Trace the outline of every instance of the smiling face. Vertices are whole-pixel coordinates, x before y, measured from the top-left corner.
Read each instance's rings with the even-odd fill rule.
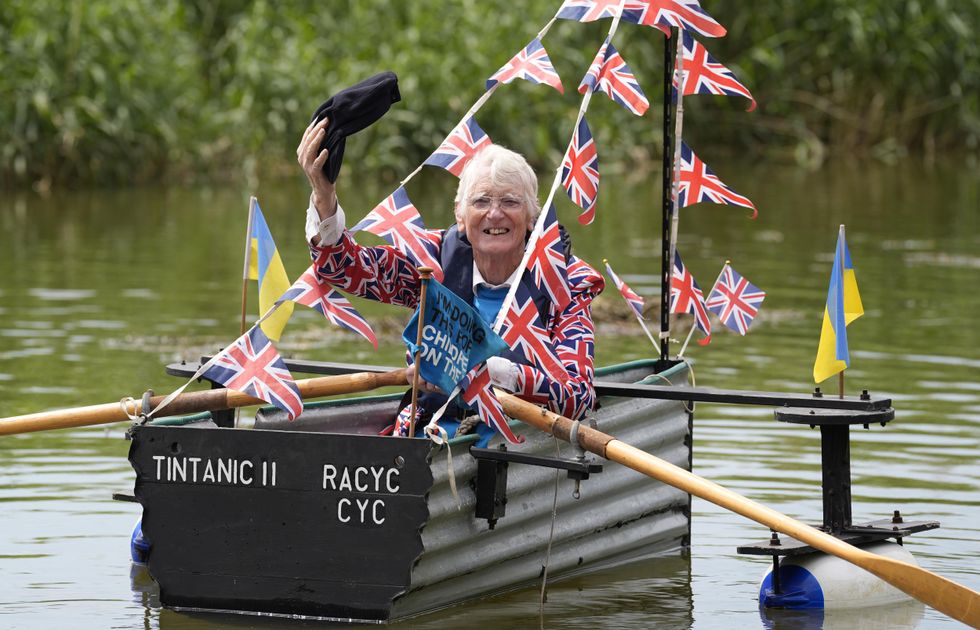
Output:
[[[485,264],[493,269],[509,268],[504,279],[518,266],[523,256],[526,232],[533,228],[533,223],[526,207],[525,195],[520,186],[506,183],[495,183],[487,172],[477,174],[469,188],[468,195],[456,209],[456,218],[459,229],[467,238],[472,246],[480,270],[488,280],[493,281],[484,271]]]

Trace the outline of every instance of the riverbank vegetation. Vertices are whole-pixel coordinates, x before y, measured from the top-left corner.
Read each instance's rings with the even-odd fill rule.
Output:
[[[44,189],[56,186],[238,178],[295,173],[294,148],[314,109],[334,91],[384,69],[398,73],[403,100],[380,122],[348,143],[348,161],[398,177],[404,176],[427,156],[482,92],[484,79],[529,41],[556,9],[560,0],[533,0],[516,6],[505,0],[449,0],[445,2],[213,0],[90,0],[68,3],[51,0],[9,0],[0,7],[0,184]],[[685,137],[693,144],[814,164],[843,153],[894,161],[909,153],[977,152],[980,139],[980,47],[974,31],[980,20],[980,0],[922,2],[915,0],[807,0],[743,3],[704,0],[703,6],[730,30],[726,39],[702,41],[716,58],[733,69],[761,103],[757,112],[745,113],[745,99],[707,96],[686,99]],[[523,82],[502,87],[477,117],[494,140],[521,150],[540,168],[554,168],[567,142],[580,96],[574,91],[610,24],[605,20],[591,24],[557,21],[543,42],[565,83],[565,94]],[[640,119],[605,99],[594,99],[588,115],[605,168],[655,160],[660,139],[663,38],[655,29],[622,23],[615,40],[654,106]]]

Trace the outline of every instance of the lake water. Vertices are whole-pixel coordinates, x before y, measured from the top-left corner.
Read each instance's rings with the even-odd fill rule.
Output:
[[[768,294],[759,317],[744,338],[719,328],[710,346],[690,345],[698,385],[792,392],[812,391],[812,369],[838,225],[844,222],[866,313],[848,328],[853,365],[845,375],[849,394],[865,389],[893,398],[897,419],[886,427],[851,431],[854,522],[883,518],[899,508],[907,519],[941,521],[943,528],[910,537],[906,545],[923,567],[980,590],[980,463],[980,335],[975,324],[980,284],[980,185],[974,168],[909,164],[889,168],[854,161],[811,173],[772,165],[715,160],[712,166],[731,186],[755,200],[761,216],[753,222],[742,209],[706,204],[682,210],[679,251],[703,288],[708,289],[726,260]],[[61,193],[49,197],[7,192],[0,199],[0,416],[113,401],[151,388],[164,393],[180,384],[162,371],[166,363],[215,351],[238,335],[242,245],[249,191],[238,188],[158,189]],[[112,492],[132,490],[133,473],[126,459],[125,424],[0,438],[0,628],[189,628],[306,627],[316,624],[176,613],[158,608],[145,575],[131,573],[128,544],[139,506],[110,500]],[[766,528],[695,499],[691,549],[651,563],[553,585],[542,619],[534,588],[407,622],[409,628],[487,627],[616,628],[954,627],[958,624],[922,605],[806,616],[759,610],[756,591],[769,562],[735,554],[736,545],[767,538]],[[768,409],[700,404],[695,415],[695,472],[797,519],[821,521],[819,432],[777,422]],[[577,253],[598,267],[605,256],[650,306],[659,302],[659,173],[647,177],[605,176],[598,219],[592,227],[575,226],[575,210],[562,196],[558,216],[571,227]],[[404,354],[397,337],[409,312],[356,300],[383,339],[380,351],[298,307],[279,347],[294,358],[396,365]],[[264,185],[255,191],[293,278],[309,264],[301,233],[307,193],[297,180]],[[600,364],[652,356],[648,342],[615,291],[609,289],[596,303]],[[408,189],[429,225],[448,224],[453,177],[428,171]],[[353,221],[394,188],[346,171],[342,199]],[[682,339],[689,322],[684,316],[675,335]]]

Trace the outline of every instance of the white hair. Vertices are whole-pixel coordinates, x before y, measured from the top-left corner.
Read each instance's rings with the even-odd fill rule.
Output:
[[[537,179],[533,170],[523,156],[500,145],[492,144],[482,149],[473,156],[462,171],[455,199],[456,208],[460,216],[464,216],[470,191],[476,180],[487,174],[492,185],[497,186],[517,186],[521,191],[526,211],[531,222],[536,220],[540,210],[537,198]]]

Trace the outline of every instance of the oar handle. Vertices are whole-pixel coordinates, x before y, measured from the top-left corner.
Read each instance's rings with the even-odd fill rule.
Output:
[[[0,419],[0,435],[5,435],[94,425],[125,421],[142,412],[142,402],[131,401],[123,404],[110,403],[30,414]],[[405,368],[381,373],[361,373],[327,376],[295,381],[303,399],[370,391],[379,387],[405,385],[407,381]],[[180,394],[162,410],[159,417],[235,408],[268,403],[263,400],[230,389],[214,389]],[[149,401],[149,409],[154,410],[166,396],[154,396]]]

